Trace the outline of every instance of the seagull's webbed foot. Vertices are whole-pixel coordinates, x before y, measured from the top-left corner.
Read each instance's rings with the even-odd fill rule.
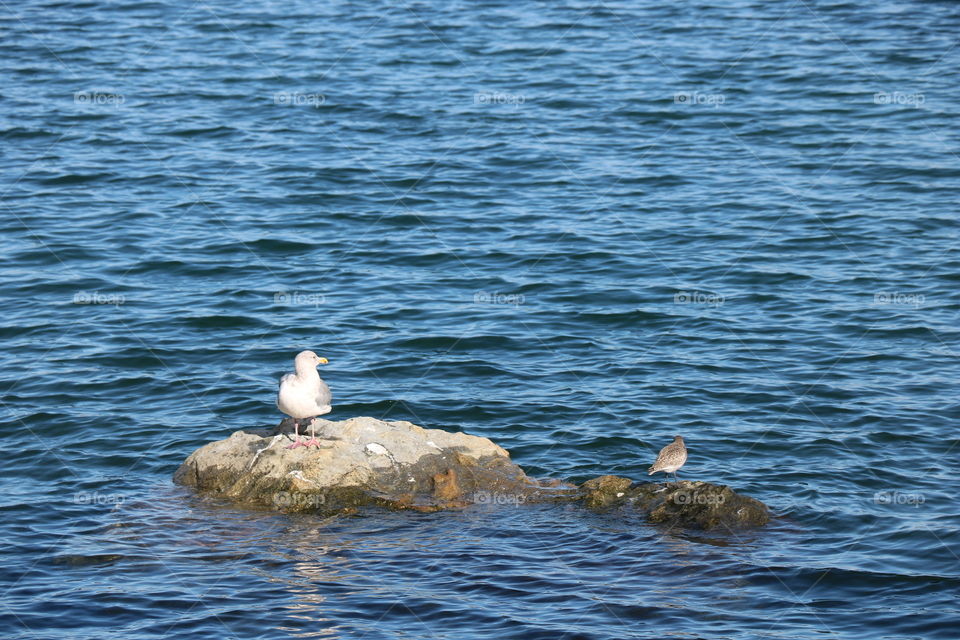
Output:
[[[321,448],[321,443],[316,437],[315,430],[315,426],[316,418],[312,418],[310,422],[310,429],[311,435],[310,439],[305,442],[300,443],[301,445],[306,447],[315,446],[319,449]]]
[[[324,448],[321,444],[320,440],[317,439],[315,432],[315,419],[310,422],[311,437],[307,440],[302,440],[297,428],[297,423],[295,423],[295,436],[296,438],[294,443],[285,447],[288,449],[295,449],[301,447],[308,447],[315,446],[319,449]]]
[[[286,449],[293,449],[297,448],[301,446],[305,446],[303,442],[301,441],[299,431],[299,425],[298,420],[294,419],[294,432],[295,430],[294,442],[286,447]]]

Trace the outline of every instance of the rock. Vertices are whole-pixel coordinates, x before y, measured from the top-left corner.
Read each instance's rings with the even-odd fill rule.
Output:
[[[730,528],[761,526],[767,523],[770,517],[767,507],[756,499],[738,494],[727,486],[697,481],[682,481],[674,483],[646,483],[634,486],[630,479],[613,476],[604,476],[586,481],[581,487],[584,505],[593,508],[621,507],[638,509],[646,512],[649,521],[687,528],[712,529],[719,527]]]
[[[508,452],[487,439],[466,434],[424,429],[408,422],[386,422],[365,416],[337,422],[317,419],[317,435],[324,443],[324,448],[286,448],[292,441],[292,421],[286,420],[275,429],[237,431],[225,440],[209,443],[191,454],[174,475],[175,482],[243,503],[274,507],[287,511],[333,511],[371,504],[428,511],[471,504],[479,492],[482,501],[488,501],[490,496],[512,496],[517,503],[532,500],[541,492],[548,492],[510,460]]]
[[[606,475],[586,481],[580,488],[584,492],[583,501],[585,505],[591,508],[600,508],[612,505],[617,502],[621,502],[627,490],[634,482],[630,479],[610,475]]]
[[[457,481],[457,475],[454,469],[450,468],[446,472],[433,475],[433,497],[442,501],[450,501],[462,496],[462,492]]]
[[[225,440],[210,443],[193,452],[174,474],[174,482],[241,503],[264,506],[286,511],[351,512],[362,506],[373,505],[421,511],[461,508],[474,504],[518,505],[530,502],[579,501],[589,509],[636,509],[645,513],[651,522],[704,529],[763,525],[770,519],[767,508],[757,500],[739,495],[726,486],[697,482],[634,484],[630,479],[609,475],[591,479],[577,487],[558,480],[535,481],[510,459],[508,452],[486,438],[420,427],[408,422],[386,422],[364,416],[337,422],[317,419],[317,435],[325,445],[321,448],[286,449],[293,441],[291,419],[272,429],[237,431]]]

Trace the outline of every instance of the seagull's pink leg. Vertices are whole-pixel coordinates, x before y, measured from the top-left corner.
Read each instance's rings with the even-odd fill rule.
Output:
[[[295,436],[295,440],[293,444],[287,446],[286,449],[293,449],[297,448],[301,446],[307,446],[301,441],[298,429],[299,423],[298,419],[294,418]]]
[[[315,446],[319,449],[321,446],[320,442],[316,439],[315,434],[315,422],[316,418],[312,418],[310,423],[311,435],[311,439],[301,443],[305,447]]]

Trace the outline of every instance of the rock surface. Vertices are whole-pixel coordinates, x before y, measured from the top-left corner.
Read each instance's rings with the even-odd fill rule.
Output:
[[[277,507],[287,511],[334,511],[368,504],[425,510],[464,506],[477,502],[525,501],[545,498],[559,489],[541,486],[510,460],[508,452],[485,438],[439,430],[427,430],[408,422],[386,422],[365,416],[338,422],[318,419],[315,426],[324,448],[285,448],[293,442],[292,421],[286,420],[274,429],[237,431],[225,440],[209,443],[191,454],[174,475],[175,482],[244,503]]]
[[[633,484],[630,479],[614,476],[603,476],[587,481],[582,486],[584,505],[595,509],[614,508],[635,508],[646,512],[650,522],[682,527],[703,529],[752,527],[765,525],[770,519],[768,508],[758,500],[738,494],[727,486],[697,481]]]
[[[292,421],[286,420],[273,429],[237,431],[225,440],[210,443],[193,452],[174,474],[174,482],[238,502],[289,511],[339,512],[367,505],[428,511],[479,504],[520,504],[528,502],[579,501],[588,508],[602,510],[631,508],[643,511],[651,522],[705,529],[764,525],[770,518],[766,507],[757,500],[734,493],[729,487],[700,482],[634,484],[630,479],[613,476],[595,478],[578,487],[556,480],[538,481],[527,476],[505,450],[486,438],[420,427],[408,422],[384,422],[367,416],[340,421],[316,420],[317,434],[323,448],[287,448],[293,441]]]

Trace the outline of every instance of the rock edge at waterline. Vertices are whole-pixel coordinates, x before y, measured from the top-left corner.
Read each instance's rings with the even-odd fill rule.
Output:
[[[273,429],[239,430],[226,439],[206,444],[190,455],[174,474],[174,482],[239,503],[280,509],[287,512],[305,511],[331,513],[349,511],[368,505],[425,511],[464,507],[474,504],[520,504],[530,502],[579,501],[591,509],[633,508],[644,511],[650,521],[704,529],[764,525],[769,519],[769,512],[761,502],[738,494],[727,487],[700,482],[634,484],[630,479],[613,476],[597,477],[578,486],[557,481],[539,481],[530,477],[511,460],[508,452],[486,438],[420,427],[408,422],[386,422],[365,416],[341,421],[317,420],[315,426],[323,448],[287,448],[293,441],[292,420],[285,420]]]

